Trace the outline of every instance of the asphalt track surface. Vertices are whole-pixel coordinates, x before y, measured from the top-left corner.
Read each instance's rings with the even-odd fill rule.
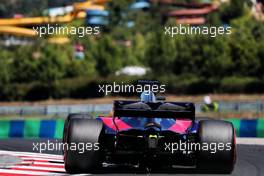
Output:
[[[234,170],[231,176],[264,176],[264,140],[254,139],[256,140],[250,139],[238,139],[237,152],[237,162]],[[171,170],[157,171],[149,173],[142,171],[138,171],[134,169],[122,168],[118,167],[116,168],[106,168],[100,175],[130,175],[170,175],[187,176],[191,175],[196,176],[201,176],[205,174],[199,174],[192,170],[187,169],[179,170]],[[38,152],[33,150],[33,143],[40,142],[47,142],[48,139],[36,140],[14,139],[4,139],[0,141],[0,150],[8,151],[25,152]],[[44,153],[52,154],[61,155],[61,151],[55,150],[57,151],[44,151]],[[59,141],[49,140],[55,142],[61,142]],[[212,174],[207,174],[205,175],[214,175]]]

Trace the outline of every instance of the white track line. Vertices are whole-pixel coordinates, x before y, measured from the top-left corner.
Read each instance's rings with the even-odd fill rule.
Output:
[[[18,170],[12,170],[0,169],[0,175],[9,174],[24,175],[36,175],[41,176],[39,175],[43,176],[47,175],[52,176],[52,175],[61,176],[66,174],[61,174],[49,172],[45,172],[33,171],[28,171],[24,170],[26,171]]]
[[[57,160],[61,160],[62,162],[63,158],[59,157],[60,158],[50,157],[46,156],[48,157],[44,156],[46,157],[35,155],[30,156],[21,154],[22,155],[18,154],[12,154],[10,155],[17,156],[27,158],[33,158],[31,157],[42,159],[46,159]]]
[[[50,167],[55,166],[60,166],[64,167],[64,164],[56,163],[43,162],[35,161],[32,162],[28,161],[24,161],[20,163],[22,164],[26,164],[24,165],[29,164],[39,165],[52,166]]]
[[[0,154],[14,154],[18,155],[31,156],[47,157],[55,158],[59,159],[59,158],[63,159],[63,156],[62,155],[46,154],[39,153],[29,152],[24,152],[10,151],[0,150]]]
[[[29,160],[44,161],[45,162],[46,161],[63,163],[64,161],[63,160],[51,159],[44,158],[32,157],[18,157],[26,161]]]
[[[238,138],[236,139],[237,143],[237,144],[252,145],[264,145],[264,138]]]
[[[36,155],[34,156],[35,155],[30,156],[26,155],[15,154],[9,153],[10,154],[6,154],[4,155],[9,155],[16,156],[22,158],[20,157],[27,158],[34,158],[32,157],[36,158],[50,160],[58,160],[63,161],[63,158],[59,157],[61,158],[49,157],[44,156],[46,157],[44,157]]]
[[[27,170],[27,169],[31,170],[44,171],[59,172],[66,172],[64,168],[52,167],[48,167],[32,166],[18,166],[20,165],[11,167],[13,169],[23,169]]]

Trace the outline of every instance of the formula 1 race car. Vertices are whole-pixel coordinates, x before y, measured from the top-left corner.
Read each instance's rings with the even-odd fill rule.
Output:
[[[152,168],[154,169],[168,167],[172,168],[177,167],[192,168],[201,172],[218,173],[231,173],[234,167],[236,160],[236,150],[235,131],[232,123],[218,120],[207,120],[195,121],[195,107],[193,103],[185,102],[172,102],[158,101],[153,92],[146,91],[141,94],[141,99],[138,101],[126,101],[118,100],[113,102],[113,115],[104,117],[100,116],[95,119],[86,114],[70,114],[65,122],[63,142],[67,144],[68,148],[64,150],[65,170],[70,173],[91,173],[96,172],[101,168],[103,164],[110,164],[132,166],[139,168]]]

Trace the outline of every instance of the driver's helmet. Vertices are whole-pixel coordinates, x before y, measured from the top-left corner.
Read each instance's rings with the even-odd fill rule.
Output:
[[[153,92],[149,91],[144,91],[141,93],[140,100],[143,102],[155,102],[156,100],[155,94]]]

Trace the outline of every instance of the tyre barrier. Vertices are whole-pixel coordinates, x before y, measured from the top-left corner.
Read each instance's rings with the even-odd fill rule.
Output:
[[[61,139],[63,135],[64,119],[50,119],[52,120],[44,119],[46,120],[40,119],[27,119],[23,120],[0,120],[0,139],[9,138],[20,138],[18,137],[25,138],[56,138]],[[256,119],[252,120],[240,119],[228,119],[226,120],[232,122],[236,130],[237,137],[264,137],[264,119]]]
[[[0,123],[0,138],[13,138],[11,137],[17,138],[21,137],[22,138],[62,138],[63,129],[64,125],[64,119],[54,119],[50,120],[44,119],[46,120],[40,119],[27,119],[23,120],[1,120]]]
[[[236,130],[236,135],[239,137],[264,137],[264,119],[250,119],[252,120],[246,119],[228,119],[226,120],[232,122]]]

